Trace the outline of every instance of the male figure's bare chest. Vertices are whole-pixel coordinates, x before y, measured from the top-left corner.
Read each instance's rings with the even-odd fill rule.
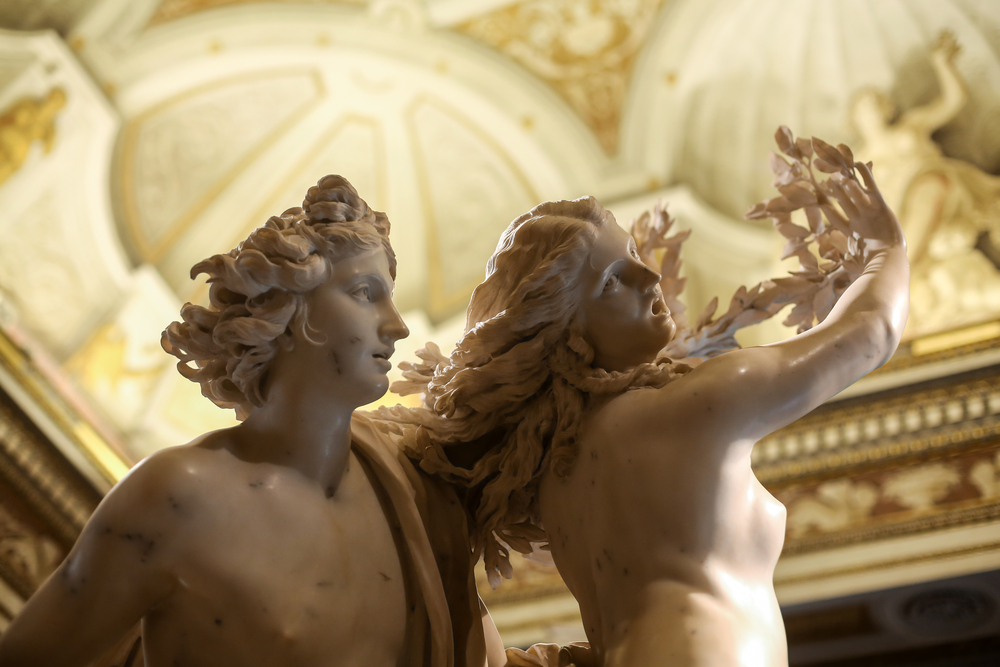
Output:
[[[180,585],[160,615],[159,627],[197,625],[196,633],[208,628],[221,645],[260,648],[246,652],[256,660],[275,652],[273,659],[303,665],[327,665],[334,655],[349,665],[351,653],[359,653],[359,664],[395,664],[395,655],[402,650],[406,630],[407,600],[401,556],[387,509],[360,462],[352,456],[348,469],[333,494],[298,477],[264,469],[259,477],[236,482],[225,500],[207,512],[191,535],[191,547],[185,551],[178,573]],[[377,646],[359,646],[358,636],[379,637]]]

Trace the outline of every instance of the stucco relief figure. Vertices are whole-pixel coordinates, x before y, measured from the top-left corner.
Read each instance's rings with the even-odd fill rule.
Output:
[[[371,210],[344,178],[328,175],[309,191],[303,206],[272,218],[230,253],[214,256],[196,265],[191,274],[207,273],[211,284],[209,309],[189,304],[164,333],[163,347],[181,360],[177,368],[219,406],[236,410],[240,425],[206,434],[188,445],[160,451],[135,467],[104,499],[66,560],[27,604],[0,640],[0,662],[4,667],[85,665],[141,620],[146,666],[314,666],[484,665],[483,616],[471,573],[465,516],[445,487],[420,475],[368,418],[351,413],[385,393],[394,343],[408,333],[391,299],[396,268],[385,215]]]
[[[41,141],[43,150],[47,153],[52,149],[55,139],[55,118],[66,102],[66,95],[62,89],[54,88],[42,99],[26,99],[18,101],[14,106],[0,116],[0,185],[20,168],[27,157],[34,142]]]
[[[661,275],[644,261],[640,244],[593,198],[544,203],[514,221],[504,233],[469,306],[466,334],[448,357],[429,347],[408,370],[403,391],[424,391],[426,409],[385,409],[425,469],[465,488],[475,516],[474,542],[494,585],[510,574],[509,547],[526,553],[543,541],[579,604],[590,645],[509,650],[510,665],[596,665],[608,667],[787,666],[785,633],[773,587],[773,572],[785,535],[785,508],[758,483],[749,464],[754,442],[806,413],[888,359],[898,343],[907,315],[908,264],[901,227],[883,200],[867,166],[853,161],[849,148],[795,139],[782,127],[778,143],[790,160],[772,158],[781,196],[751,210],[750,217],[770,217],[789,240],[788,254],[800,254],[802,272],[741,293],[742,312],[753,318],[783,301],[795,301],[804,333],[777,344],[727,352],[699,363],[678,363],[661,354],[678,332],[660,287]],[[815,242],[822,258],[805,259],[804,249]],[[804,209],[809,228],[796,224],[793,211]],[[666,242],[665,264],[676,263]],[[834,176],[818,181],[813,168]]]
[[[870,89],[858,95],[852,107],[852,119],[865,144],[858,151],[865,160],[873,160],[885,199],[897,214],[908,238],[910,260],[913,268],[911,318],[908,334],[917,335],[978,322],[1000,315],[1000,251],[1000,179],[966,162],[945,157],[931,135],[952,120],[967,102],[966,84],[954,62],[960,50],[951,33],[942,33],[930,55],[940,93],[929,103],[906,110],[895,119],[892,104],[886,95]]]

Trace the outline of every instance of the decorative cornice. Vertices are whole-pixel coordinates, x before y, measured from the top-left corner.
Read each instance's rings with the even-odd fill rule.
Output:
[[[86,415],[82,404],[75,404],[73,397],[74,392],[52,360],[45,357],[41,349],[29,349],[16,341],[4,329],[0,328],[0,387],[8,396],[16,391],[15,403],[26,402],[35,413],[28,416],[36,424],[41,420],[50,424],[77,456],[81,456],[97,477],[97,481],[106,484],[105,490],[125,475],[132,464],[123,454],[121,445],[116,443],[107,426],[96,427],[96,415]],[[72,462],[70,453],[62,452]],[[29,410],[23,404],[18,409]],[[54,434],[49,433],[50,442]],[[8,381],[11,386],[3,387]]]
[[[886,465],[903,460],[932,460],[941,450],[953,448],[991,448],[1000,438],[1000,368],[992,367],[914,387],[907,387],[880,394],[824,405],[796,422],[761,440],[755,447],[753,457],[754,470],[761,482],[773,489],[808,480],[822,480],[844,475],[847,471]]]

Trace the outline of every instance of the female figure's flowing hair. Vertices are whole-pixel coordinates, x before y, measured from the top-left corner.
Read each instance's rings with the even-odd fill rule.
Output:
[[[577,280],[591,253],[599,227],[617,222],[592,196],[570,201],[545,202],[510,223],[487,265],[486,278],[475,290],[468,310],[466,333],[449,358],[424,351],[428,364],[403,364],[409,382],[401,384],[404,393],[424,392],[426,408],[408,409],[399,407],[381,410],[381,417],[395,423],[409,445],[409,454],[420,460],[422,469],[473,490],[474,550],[483,554],[492,586],[497,586],[502,576],[511,577],[507,546],[526,553],[532,550],[531,543],[545,541],[537,510],[537,488],[542,475],[549,469],[562,476],[568,473],[578,453],[576,434],[591,396],[619,393],[629,388],[662,386],[688,369],[663,358],[624,372],[611,372],[591,367],[595,350],[581,337],[577,316],[580,294]],[[469,469],[451,463],[447,449],[474,442],[496,443]]]
[[[245,419],[255,406],[263,405],[262,384],[279,346],[290,346],[293,327],[310,341],[305,296],[328,279],[332,262],[368,250],[385,249],[391,274],[395,278],[395,257],[388,238],[390,224],[384,213],[371,210],[345,178],[331,174],[309,189],[301,208],[293,208],[271,218],[229,253],[212,256],[192,267],[191,278],[203,273],[208,274],[210,307],[187,304],[181,309],[182,322],[172,322],[163,333],[161,344],[164,350],[180,359],[176,367],[184,377],[201,384],[203,394],[221,408],[235,408],[238,419]]]

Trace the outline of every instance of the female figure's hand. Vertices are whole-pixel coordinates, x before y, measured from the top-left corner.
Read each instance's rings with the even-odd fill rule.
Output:
[[[852,232],[865,241],[870,250],[876,250],[882,247],[906,246],[900,223],[885,201],[873,177],[870,166],[856,161],[852,167],[863,177],[863,185],[853,178],[847,178],[841,173],[835,174],[825,185],[826,194],[838,203],[846,218],[843,223]],[[829,202],[820,205],[828,217],[840,217],[840,213],[834,209]]]

